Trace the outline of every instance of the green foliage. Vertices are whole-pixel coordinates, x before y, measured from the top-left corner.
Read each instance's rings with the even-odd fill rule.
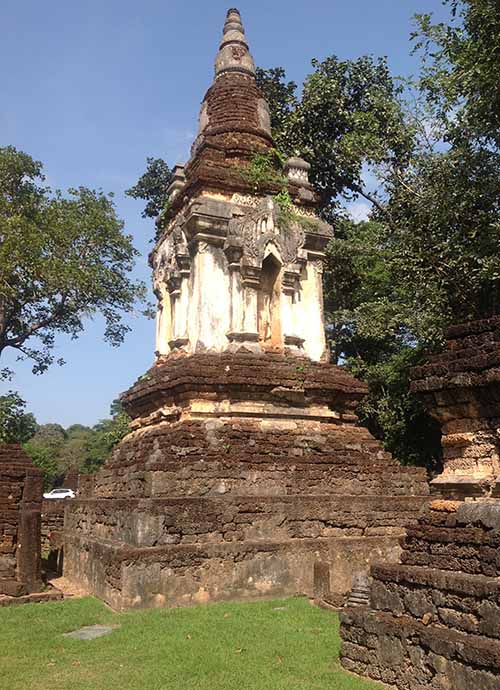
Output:
[[[446,124],[448,140],[456,142],[476,140],[496,146],[500,146],[500,90],[498,86],[498,73],[500,61],[500,11],[498,0],[444,0],[451,7],[451,19],[449,23],[433,24],[431,14],[416,14],[417,29],[412,35],[415,50],[423,52],[423,67],[421,77],[421,88]]]
[[[391,266],[392,278],[399,287],[399,299],[408,312],[411,329],[415,337],[423,344],[432,345],[440,342],[444,329],[449,323],[490,316],[500,310],[500,226],[498,219],[500,192],[500,156],[485,149],[476,149],[462,145],[443,152],[424,152],[414,157],[412,165],[398,179],[393,176],[388,186],[390,197],[386,207],[392,221],[385,232],[391,243]]]
[[[35,433],[37,426],[35,418],[32,414],[25,412],[25,402],[15,391],[9,391],[6,395],[0,396],[0,443],[23,443],[29,440]]]
[[[427,414],[421,403],[409,390],[409,368],[421,362],[421,351],[417,348],[402,345],[396,352],[387,354],[380,351],[375,361],[348,359],[347,364],[354,375],[365,380],[369,387],[369,393],[360,406],[357,411],[362,423],[366,424],[375,436],[383,439],[384,447],[399,459],[403,464],[424,466],[433,473],[442,471],[441,431],[438,423]]]
[[[39,690],[44,687],[62,690],[141,690],[149,689],[214,690],[380,690],[381,685],[346,673],[338,662],[340,643],[338,614],[312,606],[306,598],[240,603],[223,603],[173,609],[139,610],[117,613],[93,598],[75,598],[53,603],[6,607],[2,611],[0,673],[4,687],[10,690]],[[87,642],[62,638],[63,634],[95,623],[117,626],[110,635]],[[18,663],[19,650],[23,650],[23,664]]]
[[[57,457],[49,446],[45,446],[32,439],[24,445],[24,450],[31,458],[36,466],[43,471],[44,485],[44,490],[48,491],[55,487],[58,483],[59,478],[62,478],[62,474]]]
[[[261,68],[256,68],[256,80],[270,108],[271,126],[277,150],[290,152],[290,137],[289,126],[293,120],[293,115],[298,104],[298,100],[296,95],[297,85],[294,81],[286,81],[286,76],[283,68],[273,68],[265,70]]]
[[[255,193],[266,191],[271,187],[276,186],[283,187],[286,183],[286,179],[282,172],[283,162],[282,156],[277,149],[272,149],[265,153],[258,153],[253,156],[246,168],[242,169],[240,173],[245,180],[251,185]]]
[[[159,158],[148,157],[146,163],[146,170],[135,185],[124,193],[136,199],[142,199],[147,202],[145,207],[142,212],[143,217],[156,218],[165,208],[168,202],[167,190],[172,180],[172,172],[170,168],[164,160]]]
[[[100,421],[92,427],[79,424],[74,424],[65,429],[57,424],[47,424],[38,426],[36,432],[25,446],[25,450],[32,458],[35,464],[44,471],[46,488],[51,488],[69,473],[92,473],[98,470],[112,453],[113,449],[122,438],[128,433],[129,417],[122,409],[119,401],[114,401],[111,406],[111,419],[105,419]]]
[[[344,362],[354,374],[368,382],[369,394],[357,411],[362,422],[367,425],[375,436],[382,439],[385,448],[405,464],[423,465],[433,472],[438,470],[441,464],[440,429],[424,409],[419,400],[409,392],[409,369],[421,361],[422,353],[412,330],[415,325],[415,315],[403,298],[401,283],[394,278],[394,245],[392,237],[383,224],[372,222],[355,223],[345,219],[337,228],[337,236],[329,246],[325,275],[325,307],[331,348],[335,360]]]
[[[52,351],[56,334],[65,333],[76,339],[84,327],[84,319],[100,314],[105,322],[105,339],[113,345],[120,345],[129,327],[122,321],[122,314],[132,311],[137,301],[145,297],[145,285],[128,277],[138,253],[133,247],[130,236],[123,234],[123,223],[118,219],[110,196],[82,187],[69,190],[66,197],[43,186],[42,165],[13,147],[0,148],[0,354],[9,347],[15,349],[20,357],[33,359],[33,373],[43,372],[55,360]]]
[[[304,82],[301,98],[294,96],[295,84],[286,81],[283,69],[260,70],[258,75],[259,85],[270,98],[272,132],[281,151],[288,156],[298,154],[312,164],[310,178],[320,195],[324,216],[331,220],[339,217],[342,199],[351,199],[361,195],[371,199],[362,175],[365,165],[382,164],[401,165],[407,160],[412,147],[412,131],[405,123],[402,107],[398,99],[403,87],[394,82],[384,59],[375,60],[367,55],[353,61],[341,61],[334,55],[321,62],[312,60],[313,71]]]
[[[285,187],[272,197],[274,201],[278,206],[279,212],[279,223],[286,227],[292,220],[294,216],[293,205],[293,201],[287,187]]]

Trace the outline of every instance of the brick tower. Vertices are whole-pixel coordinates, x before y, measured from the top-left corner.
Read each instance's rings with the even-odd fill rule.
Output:
[[[66,516],[65,574],[118,608],[133,606],[171,606],[219,600],[306,593],[341,602],[374,559],[397,560],[404,527],[415,520],[429,493],[424,470],[401,467],[357,421],[355,409],[366,388],[341,368],[329,364],[325,341],[322,302],[322,259],[333,229],[316,216],[317,198],[308,180],[309,164],[297,157],[287,161],[282,171],[275,160],[268,107],[256,84],[254,66],[237,9],[228,12],[215,65],[215,78],[202,103],[197,137],[188,164],[175,166],[167,207],[159,219],[159,238],[150,258],[158,307],[155,364],[121,398],[132,419],[131,430],[95,479],[92,495],[72,502]]]

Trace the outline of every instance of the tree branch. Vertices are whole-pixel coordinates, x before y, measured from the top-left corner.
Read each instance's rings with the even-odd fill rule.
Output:
[[[394,228],[394,223],[390,212],[377,198],[368,193],[369,192],[364,191],[362,187],[355,184],[350,185],[350,189],[364,198],[372,204],[383,214],[387,217],[390,225]]]
[[[11,339],[5,339],[4,343],[4,347],[13,347],[19,349],[27,339],[56,320],[63,310],[68,295],[64,295],[61,300],[52,310],[49,316],[35,323],[22,333],[16,337]]]

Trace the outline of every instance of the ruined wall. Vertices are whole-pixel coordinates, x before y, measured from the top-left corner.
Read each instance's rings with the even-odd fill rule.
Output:
[[[51,499],[49,500],[43,500],[41,518],[41,547],[43,552],[49,551],[51,547],[50,539],[51,535],[62,535],[64,528],[64,515],[66,499]]]
[[[40,534],[40,517],[42,498],[43,480],[41,471],[36,468],[20,446],[12,444],[2,444],[0,448],[0,594],[15,597],[40,589],[41,583]]]
[[[475,495],[500,495],[497,485],[500,468],[500,316],[492,318],[451,327],[447,334],[447,346],[445,351],[432,356],[424,366],[413,368],[411,390],[419,395],[430,412],[441,424],[443,436],[444,471],[432,484],[443,495],[450,497],[461,497]]]
[[[348,609],[342,614],[341,633],[343,640],[340,662],[346,669],[395,686],[400,690],[472,690],[499,690],[500,681],[500,502],[461,503],[436,500],[418,525],[409,528],[400,564],[374,565],[371,571],[372,578],[370,608]]]

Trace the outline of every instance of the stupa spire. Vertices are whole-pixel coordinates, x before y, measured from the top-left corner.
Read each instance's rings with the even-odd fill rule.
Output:
[[[250,53],[239,11],[235,7],[228,10],[223,30],[223,35],[215,62],[215,76],[217,77],[227,72],[239,72],[255,76],[255,65],[252,57]]]

